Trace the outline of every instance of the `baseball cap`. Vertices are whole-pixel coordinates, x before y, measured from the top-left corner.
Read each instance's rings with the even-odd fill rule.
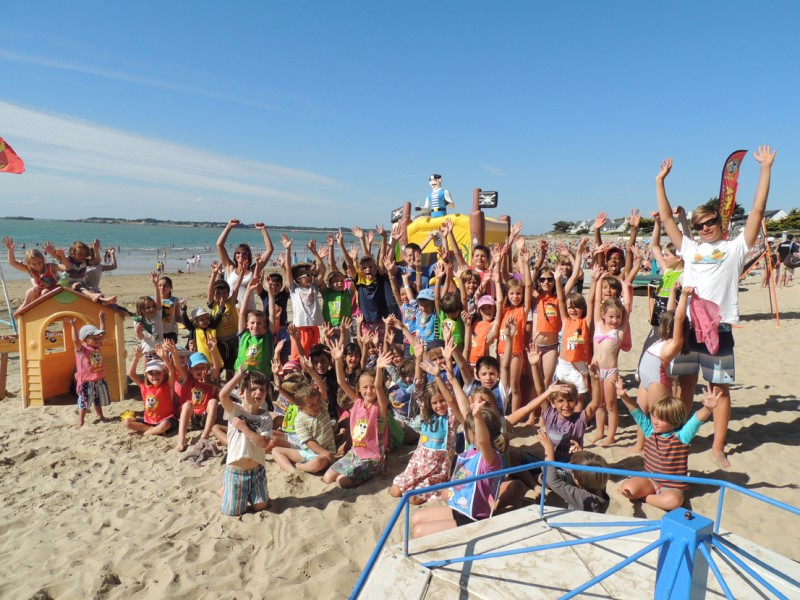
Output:
[[[199,352],[195,352],[190,356],[188,360],[188,364],[189,368],[193,368],[193,367],[204,364],[208,366],[209,362],[207,358],[203,353]]]
[[[88,337],[98,335],[103,335],[106,331],[98,328],[92,325],[84,325],[79,332],[79,336],[80,340],[84,340]]]
[[[152,360],[147,362],[145,369],[145,372],[158,371],[162,371],[166,369],[166,368],[163,362],[159,360]]]
[[[421,290],[417,296],[417,300],[421,300],[434,301],[434,292],[431,288],[426,288]]]
[[[492,296],[487,294],[480,297],[477,302],[477,307],[480,308],[484,306],[495,306],[495,301]]]

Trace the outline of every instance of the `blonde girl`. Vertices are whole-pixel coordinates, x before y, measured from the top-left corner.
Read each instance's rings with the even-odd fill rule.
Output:
[[[26,291],[21,308],[38,298],[43,293],[58,288],[58,283],[60,271],[56,264],[47,262],[42,252],[34,248],[25,251],[23,262],[18,262],[15,257],[15,243],[11,237],[5,237],[2,242],[8,250],[8,262],[12,267],[29,275],[33,287]]]

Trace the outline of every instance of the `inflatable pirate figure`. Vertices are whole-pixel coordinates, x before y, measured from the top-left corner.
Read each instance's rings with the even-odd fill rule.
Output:
[[[431,193],[426,196],[424,206],[420,209],[423,214],[429,214],[433,217],[442,217],[446,215],[448,206],[455,208],[455,204],[447,190],[442,189],[442,176],[439,174],[432,174],[429,179],[429,184],[431,187]]]

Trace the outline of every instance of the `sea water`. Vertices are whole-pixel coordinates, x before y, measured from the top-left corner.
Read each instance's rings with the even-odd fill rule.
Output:
[[[222,230],[217,228],[165,225],[90,223],[41,219],[25,220],[1,218],[0,223],[0,237],[11,236],[16,244],[15,254],[18,261],[23,262],[25,248],[41,248],[47,240],[66,251],[74,241],[79,240],[91,246],[94,239],[101,241],[101,262],[106,250],[113,245],[116,250],[118,270],[104,272],[103,278],[119,275],[145,274],[155,269],[157,260],[164,262],[167,274],[187,271],[187,260],[193,257],[200,257],[199,264],[193,268],[208,272],[211,261],[218,260],[216,242]],[[326,235],[336,230],[322,231],[267,229],[275,248],[270,263],[274,264],[283,248],[280,233],[285,233],[293,242],[293,262],[303,262],[313,259],[306,247],[308,241],[315,238],[319,248],[327,244]],[[264,251],[264,241],[260,231],[249,228],[236,228],[231,231],[225,246],[231,259],[236,245],[247,243],[256,255]],[[26,279],[28,275],[9,266],[4,254],[2,258],[4,276],[8,280]],[[348,247],[356,240],[348,231],[344,236]],[[341,253],[337,247],[337,263],[342,264]]]

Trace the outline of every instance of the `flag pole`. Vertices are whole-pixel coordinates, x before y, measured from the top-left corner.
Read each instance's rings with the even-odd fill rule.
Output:
[[[18,333],[17,327],[12,311],[7,289],[1,262],[0,263],[0,282],[2,285],[2,289],[9,315],[9,320],[7,321],[0,319],[1,322],[9,324],[13,329],[15,334]]]

